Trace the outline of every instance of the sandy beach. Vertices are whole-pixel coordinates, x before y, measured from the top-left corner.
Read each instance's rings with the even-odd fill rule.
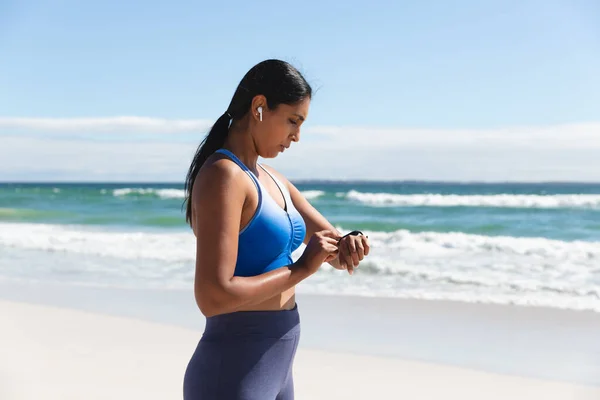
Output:
[[[369,398],[404,399],[507,399],[600,399],[599,368],[600,353],[592,338],[600,323],[600,316],[594,313],[575,313],[567,311],[445,303],[357,298],[346,298],[299,295],[305,340],[301,342],[295,366],[296,393],[298,399],[365,399]],[[12,300],[0,300],[2,342],[0,346],[0,398],[4,400],[54,399],[176,399],[182,397],[181,384],[186,364],[201,334],[201,324],[195,327],[175,322],[190,317],[201,320],[192,307],[182,311],[179,317],[169,320],[149,311],[159,301],[163,306],[163,315],[183,304],[186,294],[180,293],[169,303],[157,296],[143,304],[141,295],[128,292],[126,301],[113,292],[101,298],[95,290],[73,289],[64,289],[62,298],[48,288],[35,297],[22,287],[18,290],[3,290]],[[505,360],[494,364],[483,360],[503,360],[498,354],[507,352],[490,333],[513,326],[513,336],[500,335],[513,345],[513,353],[521,352],[526,340],[535,340],[536,328],[552,322],[569,330],[547,331],[539,354],[533,351],[510,359],[516,360],[523,356],[534,372],[536,363],[557,361],[555,367],[545,372],[538,369],[538,376],[553,370],[562,376],[542,379],[524,369],[507,368],[518,363]],[[479,331],[468,319],[485,320],[484,313],[498,325]],[[114,306],[122,301],[122,315],[111,315],[101,304]],[[404,324],[406,329],[395,332],[396,341],[390,341],[389,324]],[[481,351],[478,359],[476,347],[467,348],[456,338],[464,336],[465,342],[476,342]],[[79,307],[64,307],[67,299],[80,295]],[[430,324],[457,327],[453,330],[432,330]],[[455,352],[448,351],[448,337],[455,336]],[[366,331],[371,331],[371,347],[360,336]],[[351,323],[370,324],[368,329],[360,331]],[[556,343],[571,341],[572,345],[561,349]],[[402,348],[409,345],[414,348],[412,354]],[[421,346],[416,345],[415,336],[420,336]],[[471,333],[462,335],[461,326]],[[505,367],[506,373],[492,372]],[[385,354],[378,351],[383,348],[390,350]],[[579,337],[567,337],[578,332]],[[145,303],[146,314],[141,312]]]

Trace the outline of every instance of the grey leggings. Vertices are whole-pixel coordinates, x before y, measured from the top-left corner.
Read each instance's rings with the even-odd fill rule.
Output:
[[[292,310],[276,311],[243,311],[207,317],[205,330],[191,359],[185,372],[183,387],[184,400],[294,400],[294,391],[292,367],[300,335],[300,322],[297,304]]]

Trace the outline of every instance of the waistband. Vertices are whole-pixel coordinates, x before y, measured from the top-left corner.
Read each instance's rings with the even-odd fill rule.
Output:
[[[300,319],[297,303],[292,310],[255,311],[240,311],[212,316],[207,318],[203,337],[206,339],[245,336],[249,335],[276,338],[280,338],[288,334],[299,330],[300,326]]]

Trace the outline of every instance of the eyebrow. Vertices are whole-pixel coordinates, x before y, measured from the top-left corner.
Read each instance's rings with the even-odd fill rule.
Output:
[[[303,121],[305,121],[305,117],[300,114],[294,113],[293,115],[297,116],[298,117]]]

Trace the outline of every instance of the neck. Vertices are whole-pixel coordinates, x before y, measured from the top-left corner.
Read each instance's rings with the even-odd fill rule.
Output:
[[[223,147],[224,148],[230,151],[234,154],[250,169],[257,174],[257,169],[258,153],[252,136],[247,129],[231,126],[229,133]]]

